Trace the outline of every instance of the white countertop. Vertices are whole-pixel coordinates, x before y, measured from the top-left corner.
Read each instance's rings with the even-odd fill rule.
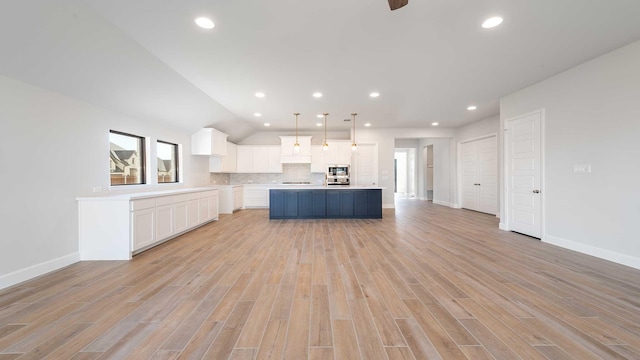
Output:
[[[200,192],[204,191],[217,190],[217,187],[198,187],[196,188],[188,188],[169,190],[154,191],[134,193],[116,194],[91,197],[77,197],[76,200],[102,201],[125,200],[131,200],[162,196],[168,196],[187,193]]]

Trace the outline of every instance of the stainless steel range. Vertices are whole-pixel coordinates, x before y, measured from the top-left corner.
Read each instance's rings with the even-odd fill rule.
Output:
[[[327,185],[349,185],[350,183],[349,177],[350,173],[349,165],[332,165],[328,167],[327,176]]]

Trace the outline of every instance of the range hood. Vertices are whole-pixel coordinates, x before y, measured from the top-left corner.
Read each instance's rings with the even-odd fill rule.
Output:
[[[296,136],[280,136],[281,140],[281,163],[302,163],[311,164],[311,142],[312,136],[298,136],[297,140],[300,147],[299,153],[294,151],[294,145],[296,142]]]

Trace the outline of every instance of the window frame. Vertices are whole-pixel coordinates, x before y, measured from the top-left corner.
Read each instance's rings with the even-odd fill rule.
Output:
[[[140,163],[140,183],[122,184],[113,184],[111,180],[111,172],[109,169],[110,178],[109,185],[113,187],[132,186],[147,185],[147,173],[146,168],[147,164],[146,147],[146,137],[120,131],[110,129],[108,134],[114,134],[122,136],[125,136],[137,139],[139,142],[140,151],[138,156]],[[111,148],[108,150],[111,151]]]
[[[157,155],[157,146],[161,143],[166,145],[170,145],[174,147],[175,170],[175,181],[166,181],[160,182],[158,174],[156,174],[157,179],[156,180],[158,184],[171,184],[180,183],[180,174],[179,167],[180,163],[179,156],[180,153],[179,148],[179,144],[157,139],[156,142],[156,162],[157,162],[159,158]],[[158,166],[158,164],[156,163],[156,171]]]

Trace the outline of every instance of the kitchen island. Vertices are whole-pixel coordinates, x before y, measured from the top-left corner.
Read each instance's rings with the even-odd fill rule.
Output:
[[[270,219],[309,219],[332,218],[377,219],[382,218],[382,187],[336,186],[292,186],[273,188],[269,189],[269,213]]]

